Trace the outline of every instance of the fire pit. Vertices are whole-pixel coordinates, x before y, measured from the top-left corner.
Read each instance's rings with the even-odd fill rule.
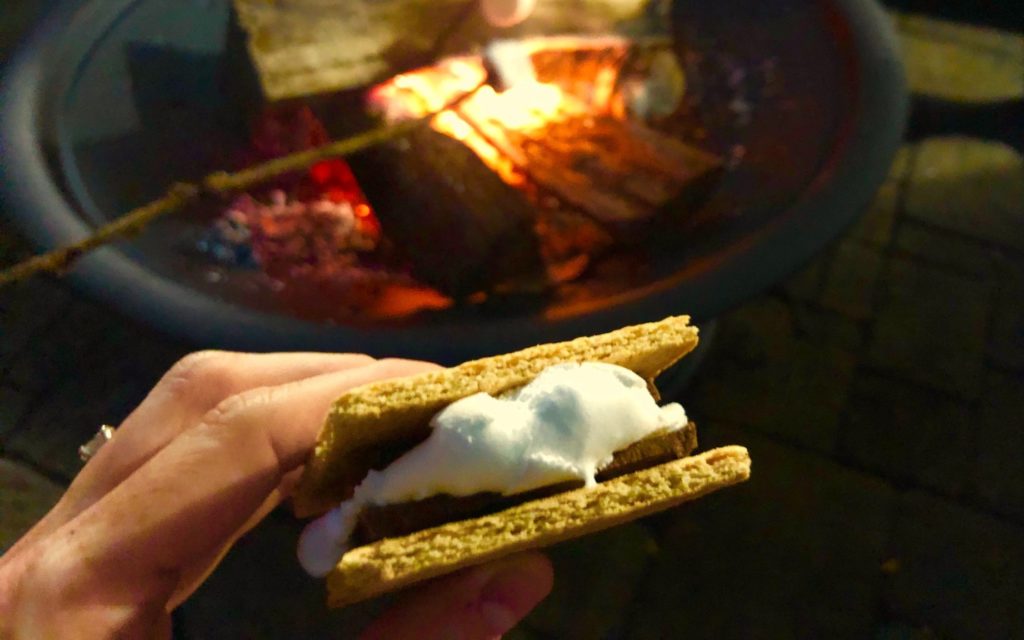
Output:
[[[88,256],[70,277],[83,288],[160,327],[208,345],[265,349],[303,348],[352,349],[453,361],[681,312],[706,320],[791,272],[854,219],[883,178],[902,131],[905,101],[901,70],[885,18],[871,2],[837,0],[813,5],[735,0],[727,3],[653,3],[645,24],[585,33],[495,31],[496,47],[530,63],[529,78],[505,86],[479,50],[446,51],[392,73],[378,71],[364,89],[310,104],[332,135],[364,127],[373,115],[393,122],[428,114],[460,92],[484,84],[480,90],[405,140],[375,148],[350,160],[354,191],[349,187],[348,164],[314,167],[324,198],[297,207],[284,194],[256,193],[257,204],[223,204],[235,220],[220,232],[263,233],[263,267],[283,223],[313,229],[316,240],[302,245],[303,256],[334,254],[338,246],[362,255],[359,269],[297,285],[240,264],[199,258],[196,249],[212,222],[197,212],[159,223],[128,244]],[[92,1],[86,13],[68,3],[40,28],[6,70],[2,102],[4,198],[28,234],[47,248],[82,237],[89,227],[150,199],[171,183],[232,164],[251,129],[238,115],[239,96],[222,73],[232,55],[228,2]],[[352,291],[374,291],[371,302],[342,312]],[[399,277],[382,279],[377,264],[409,266]],[[258,206],[278,206],[273,218],[259,218]]]

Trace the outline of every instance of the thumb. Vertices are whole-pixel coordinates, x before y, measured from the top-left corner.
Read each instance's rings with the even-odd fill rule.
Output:
[[[490,640],[509,631],[550,593],[553,583],[553,571],[549,560],[543,554],[532,552],[509,557],[432,581],[403,596],[364,632],[362,640],[413,638],[432,640],[455,638],[463,640]]]

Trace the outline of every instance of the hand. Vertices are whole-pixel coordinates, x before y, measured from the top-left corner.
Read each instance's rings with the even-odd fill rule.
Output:
[[[237,540],[288,497],[312,448],[329,405],[340,393],[364,383],[428,371],[437,365],[403,360],[377,360],[361,355],[305,354],[264,355],[205,352],[188,356],[168,372],[95,457],[85,466],[56,507],[0,559],[0,638],[98,637],[170,637],[170,612],[194,592]],[[492,638],[506,631],[548,594],[552,580],[550,563],[540,554],[525,554],[443,578],[403,598],[366,632],[367,638]]]

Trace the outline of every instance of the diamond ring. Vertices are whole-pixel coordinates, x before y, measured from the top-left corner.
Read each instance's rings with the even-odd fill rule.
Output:
[[[83,462],[87,462],[97,454],[100,450],[113,436],[115,432],[115,427],[108,425],[102,425],[99,429],[95,436],[86,443],[79,447],[78,453]]]

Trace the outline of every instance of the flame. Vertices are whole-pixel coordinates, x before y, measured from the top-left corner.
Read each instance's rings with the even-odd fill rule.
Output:
[[[431,120],[432,128],[461,142],[471,149],[509,185],[518,186],[524,183],[525,177],[517,159],[499,149],[492,136],[496,129],[528,135],[541,131],[550,124],[589,113],[593,111],[558,85],[534,80],[521,82],[501,92],[488,85],[480,86],[487,75],[482,58],[463,56],[444,60],[434,66],[399,75],[372,90],[369,97],[370,105],[390,122],[422,117],[439,110],[460,96],[479,86],[475,93],[460,103],[457,108],[444,110]],[[613,71],[594,92],[606,102],[613,91],[615,78]]]

